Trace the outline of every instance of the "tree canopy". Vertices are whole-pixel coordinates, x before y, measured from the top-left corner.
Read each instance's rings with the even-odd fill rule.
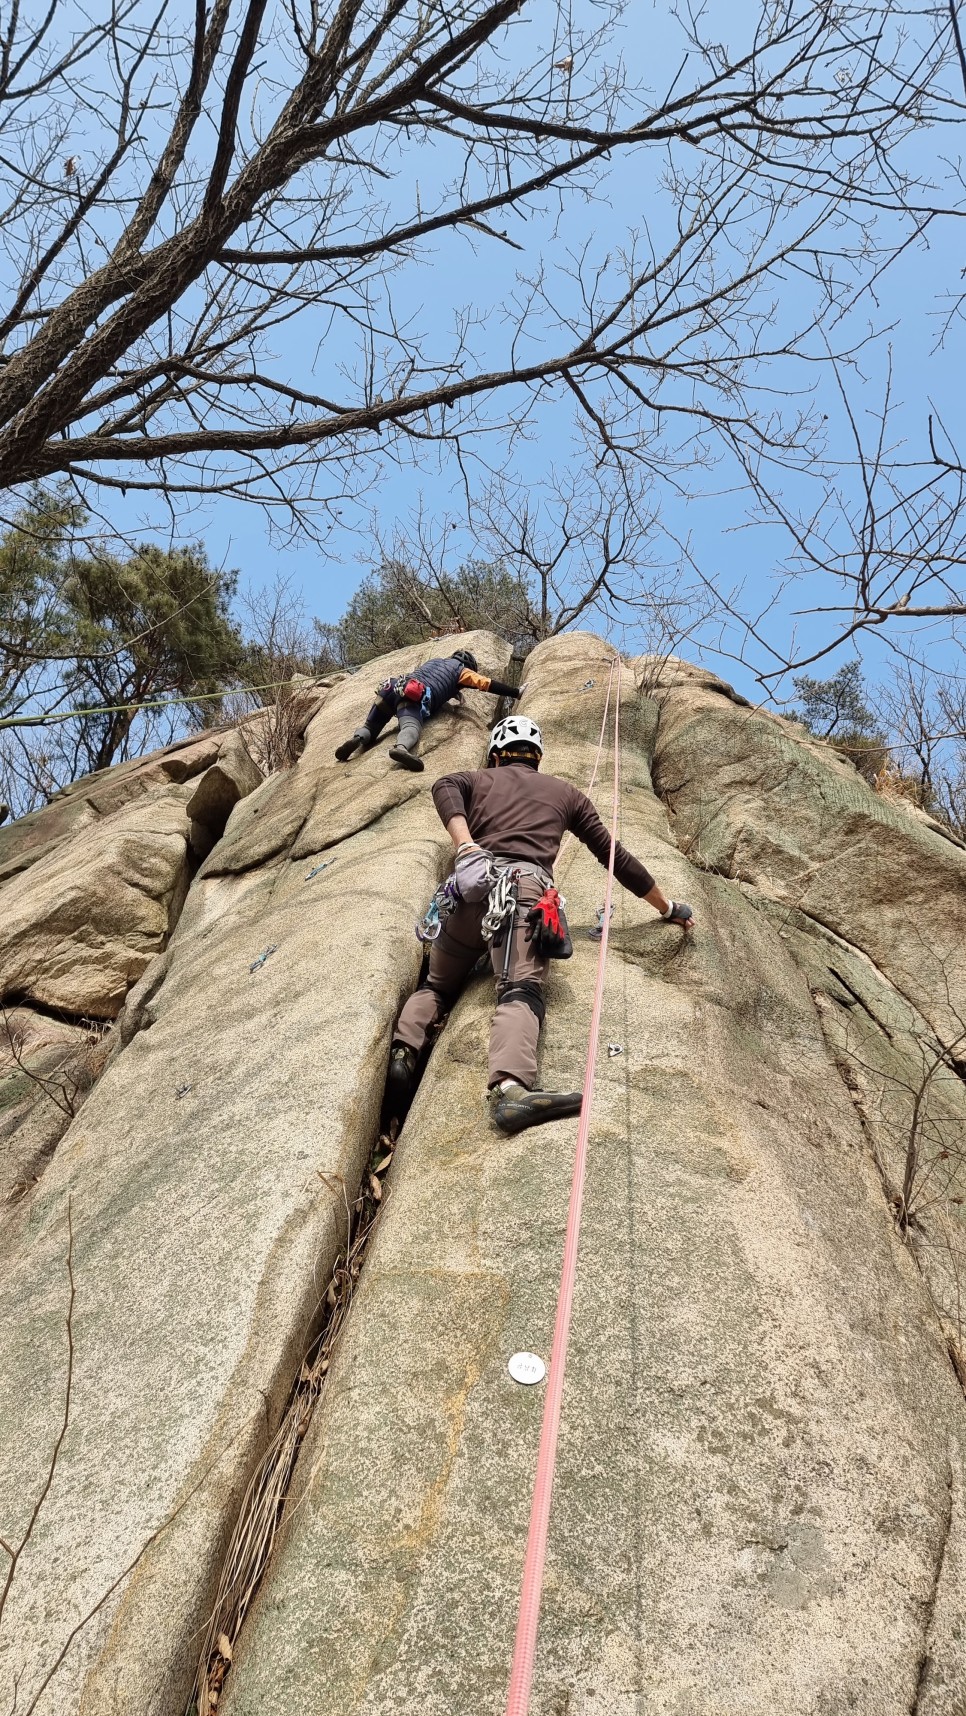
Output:
[[[341,620],[332,626],[315,622],[321,664],[343,667],[357,666],[381,654],[443,634],[481,628],[496,632],[524,654],[542,635],[532,604],[532,592],[524,579],[500,564],[473,560],[451,573],[440,572],[431,577],[400,561],[384,561],[365,577],[352,597]]]
[[[875,732],[877,724],[875,716],[867,704],[861,664],[854,659],[844,664],[829,680],[821,681],[806,675],[795,676],[793,683],[801,701],[801,708],[793,713],[817,736],[827,739],[847,733],[869,736]]]
[[[6,794],[17,810],[28,808],[79,775],[105,766],[168,738],[190,718],[191,699],[217,692],[236,678],[243,664],[244,642],[230,611],[238,574],[211,569],[202,545],[165,551],[152,544],[135,545],[126,556],[110,551],[88,532],[86,515],[66,491],[37,490],[0,538],[0,716],[33,719],[40,715],[55,717],[48,726],[16,726],[5,732],[2,750]],[[171,696],[185,700],[173,711],[138,710],[134,705]],[[211,704],[196,705],[195,719],[210,719]],[[71,714],[67,712],[108,705],[104,713]]]
[[[229,611],[237,584],[237,573],[212,572],[202,546],[165,551],[145,543],[124,559],[103,552],[72,560],[63,584],[63,602],[70,621],[74,659],[64,677],[69,696],[80,704],[118,705],[108,714],[85,718],[79,729],[88,768],[102,768],[124,752],[136,715],[129,706],[167,694],[191,696],[207,697],[221,689],[237,673],[243,658],[243,644]]]
[[[965,118],[959,0],[930,9],[906,0],[757,0],[733,9],[666,4],[645,28],[620,0],[526,8],[522,0],[459,0],[435,9],[418,0],[202,0],[188,12],[174,0],[112,0],[88,20],[54,0],[38,14],[15,4],[0,27],[0,472],[10,519],[32,483],[66,479],[89,504],[152,494],[176,511],[190,497],[224,494],[257,501],[289,528],[321,530],[391,467],[434,463],[464,488],[468,506],[505,477],[518,520],[526,503],[517,451],[565,422],[574,466],[653,489],[649,510],[721,460],[757,506],[781,523],[797,557],[792,573],[834,570],[854,628],[903,614],[962,611],[956,451],[935,427],[932,481],[909,484],[883,436],[847,494],[823,462],[823,408],[810,397],[816,372],[845,376],[873,337],[866,312],[885,270],[960,200],[957,130]],[[630,579],[607,598],[593,571],[569,602],[627,603],[648,563],[630,555]],[[508,533],[521,571],[534,553],[528,521]]]

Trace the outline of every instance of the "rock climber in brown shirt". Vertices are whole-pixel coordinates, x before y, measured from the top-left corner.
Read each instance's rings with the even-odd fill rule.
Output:
[[[393,1117],[405,1114],[415,1085],[417,1063],[431,1030],[448,1013],[484,948],[484,917],[490,929],[500,900],[507,915],[502,935],[494,933],[490,956],[497,979],[497,1005],[491,1026],[488,1081],[491,1117],[504,1133],[579,1113],[582,1092],[547,1092],[535,1088],[538,1039],[545,1011],[544,990],[549,960],[535,943],[532,911],[552,883],[552,868],[565,832],[572,831],[606,867],[609,861],[610,837],[588,797],[563,779],[538,773],[543,748],[539,728],[529,718],[513,715],[500,722],[492,732],[486,770],[445,775],[432,786],[435,807],[456,847],[455,892],[458,902],[442,922],[432,946],[427,977],[403,1007],[393,1039],[387,1085],[387,1108]],[[693,927],[691,906],[669,900],[643,865],[618,842],[615,851],[615,877],[624,887],[653,906],[667,921]]]

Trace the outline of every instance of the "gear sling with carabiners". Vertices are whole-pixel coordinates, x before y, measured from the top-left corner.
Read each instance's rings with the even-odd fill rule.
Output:
[[[500,943],[500,936],[505,942],[505,947],[501,981],[504,986],[508,983],[510,962],[512,954],[512,942],[516,921],[519,897],[518,883],[519,873],[515,870],[506,872],[511,878],[507,892],[511,907],[504,922],[505,927],[498,929],[493,938],[498,947]]]
[[[510,970],[513,959],[513,940],[520,903],[520,883],[523,876],[534,877],[544,889],[538,900],[530,906],[526,918],[526,940],[539,960],[569,957],[573,951],[563,912],[564,904],[553,885],[552,876],[539,864],[498,860],[494,861],[495,875],[481,929],[483,936],[496,950],[503,946],[503,969],[497,979],[498,1007],[519,1000],[529,1007],[541,1027],[545,1012],[542,977],[521,977],[518,982],[511,979]]]

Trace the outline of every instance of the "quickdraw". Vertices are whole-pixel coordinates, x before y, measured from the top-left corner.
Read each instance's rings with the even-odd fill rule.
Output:
[[[462,902],[455,874],[450,874],[437,888],[423,917],[415,926],[416,937],[422,943],[433,943],[440,934],[444,920],[453,913]]]
[[[509,865],[498,872],[489,897],[488,907],[483,919],[481,929],[484,940],[501,945],[503,927],[515,915],[517,900],[516,886],[519,875],[517,867]]]

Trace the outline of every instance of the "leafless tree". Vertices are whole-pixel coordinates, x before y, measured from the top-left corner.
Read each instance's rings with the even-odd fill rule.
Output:
[[[304,603],[291,581],[278,572],[269,582],[242,595],[240,605],[246,640],[244,664],[239,674],[239,688],[229,692],[219,704],[219,720],[237,723],[243,743],[265,775],[293,766],[304,747],[305,729],[319,705],[318,694],[311,691],[307,682],[329,666],[316,656],[316,637],[306,615]]]
[[[633,76],[626,59],[641,49],[614,0],[583,21],[562,3],[530,18],[520,0],[291,0],[199,0],[190,24],[171,1],[113,0],[105,19],[77,28],[59,0],[33,26],[15,3],[0,24],[0,227],[7,261],[6,304],[0,319],[0,482],[6,489],[66,474],[89,496],[117,489],[246,496],[289,515],[309,499],[330,506],[371,483],[380,462],[420,458],[430,442],[468,460],[538,427],[542,411],[572,409],[590,430],[602,460],[635,459],[662,477],[708,454],[717,436],[754,461],[808,457],[814,424],[807,400],[780,407],[764,382],[772,358],[803,352],[815,326],[841,316],[907,239],[944,207],[942,196],[905,169],[903,144],[913,128],[958,123],[961,110],[944,86],[957,52],[952,18],[888,0],[759,0],[726,45],[709,36],[704,7],[673,6],[650,26],[664,46],[676,30],[681,52],[660,92]],[[608,189],[624,156],[649,189],[650,219],[631,220],[620,254],[604,255],[578,223],[563,241],[561,215]],[[422,326],[414,268],[430,259],[456,282],[447,325]],[[475,280],[474,255],[510,253],[502,323]],[[278,358],[274,345],[298,339],[298,365]]]
[[[640,619],[652,605],[661,570],[654,565],[656,528],[654,495],[646,474],[637,466],[615,461],[589,468],[577,459],[572,467],[535,485],[521,483],[503,471],[485,490],[476,509],[481,537],[491,554],[513,566],[532,591],[531,625],[536,638],[548,637],[594,617],[615,621],[632,611]]]
[[[528,483],[506,470],[497,474],[470,502],[468,520],[417,510],[410,528],[379,539],[384,562],[398,569],[401,599],[416,604],[422,599],[427,631],[491,624],[525,653],[534,643],[581,624],[602,624],[609,630],[632,627],[638,649],[642,634],[659,650],[672,634],[679,642],[707,619],[713,607],[698,581],[682,582],[679,563],[666,564],[656,502],[648,474],[635,462],[589,463],[576,459],[571,467]],[[474,587],[468,571],[475,562],[489,575],[492,601],[500,603],[491,620],[461,605],[460,594],[471,595]],[[435,591],[441,602],[433,605],[425,599]]]
[[[943,625],[950,637],[966,613],[966,470],[936,452],[936,425],[930,421],[930,457],[918,462],[909,458],[892,402],[891,359],[880,405],[857,410],[840,363],[832,361],[849,446],[845,456],[815,458],[819,491],[796,489],[787,497],[757,462],[737,452],[761,518],[781,524],[789,548],[765,608],[750,616],[744,588],[718,593],[720,605],[739,640],[735,653],[755,665],[761,685],[770,689],[794,672],[823,660],[844,646],[855,649],[876,633],[902,658],[915,657],[917,641],[927,629]],[[788,618],[796,585],[804,594],[791,616],[811,623],[800,637]],[[708,579],[695,564],[695,575]]]
[[[0,1005],[0,1067],[8,1060],[67,1120],[73,1119],[106,1063],[110,1045],[105,1040],[107,1028],[101,1021],[86,1020],[84,1041],[64,1046],[53,1066],[30,1051],[36,1046],[27,1042],[22,1020],[5,1005]]]
[[[896,770],[921,784],[920,801],[961,838],[966,840],[966,681],[956,671],[938,671],[921,660],[906,656],[879,693],[879,707],[885,727],[894,740],[890,747]]]
[[[835,1059],[862,1124],[897,1231],[909,1246],[942,1324],[950,1356],[962,1386],[966,1387],[966,1306],[963,1295],[965,1254],[963,1224],[966,1205],[966,1152],[964,1148],[964,1098],[966,1025],[957,1006],[946,961],[938,961],[936,990],[946,993],[948,1033],[938,1038],[922,1021],[910,1016],[900,1028],[896,1019],[889,1030],[839,969],[831,969],[839,993],[812,990]]]

